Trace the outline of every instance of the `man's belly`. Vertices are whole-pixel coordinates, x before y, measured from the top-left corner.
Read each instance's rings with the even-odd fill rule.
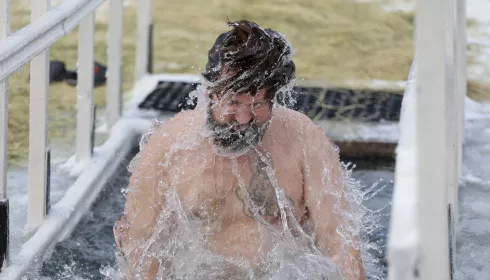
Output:
[[[287,279],[287,277],[294,277],[291,279],[331,279],[336,280],[340,279],[336,274],[336,268],[332,261],[324,256],[314,254],[306,248],[298,250],[298,244],[294,242],[300,238],[283,238],[287,234],[282,234],[282,226],[279,220],[275,226],[269,227],[260,224],[253,220],[248,220],[236,221],[231,224],[225,224],[207,237],[208,244],[207,248],[211,253],[210,257],[203,258],[200,263],[194,266],[193,274],[197,276],[191,279],[205,279],[211,275],[216,276],[212,279],[228,280],[232,279],[243,280],[250,279],[271,280]],[[214,253],[221,256],[217,258],[213,257]],[[295,251],[289,250],[294,248]]]
[[[273,232],[279,229],[277,228],[279,224],[268,226],[261,225],[251,218],[247,217],[241,221],[235,221],[231,224],[218,225],[220,227],[208,237],[209,248],[216,253],[224,256],[231,257],[238,260],[242,259],[247,261],[253,267],[260,265],[259,260],[270,251],[274,244]]]
[[[192,219],[196,221],[198,229],[196,234],[206,233],[204,239],[207,243],[206,247],[217,254],[238,259],[242,259],[246,260],[253,266],[259,265],[259,261],[278,243],[283,236],[282,216],[278,216],[254,214],[246,207],[238,201],[232,201],[233,203],[229,202],[217,207],[212,203],[198,203],[199,207],[183,203],[185,207]],[[301,227],[296,220],[296,216],[288,219],[288,224],[290,229],[297,229],[289,231],[294,235],[298,232],[297,227]],[[293,211],[286,211],[286,216],[294,216]],[[295,213],[301,213],[299,210]]]

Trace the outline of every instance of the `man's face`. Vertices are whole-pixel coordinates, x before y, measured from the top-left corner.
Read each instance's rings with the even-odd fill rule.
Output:
[[[261,90],[254,97],[249,94],[237,95],[224,95],[219,98],[215,95],[211,96],[211,102],[209,106],[207,120],[207,126],[212,132],[213,139],[215,146],[225,153],[242,154],[259,144],[266,129],[271,116],[272,101],[265,99],[266,90]]]

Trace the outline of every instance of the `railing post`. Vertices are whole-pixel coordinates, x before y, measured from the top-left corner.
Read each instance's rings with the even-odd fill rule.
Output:
[[[8,265],[9,251],[9,217],[8,212],[9,208],[9,204],[7,192],[7,178],[8,156],[8,101],[9,77],[0,82],[0,270],[3,265]],[[0,40],[6,39],[10,32],[10,0],[0,0]]]
[[[416,132],[417,130],[415,121],[417,97],[416,90],[416,79],[415,75],[417,67],[417,58],[414,58],[409,74],[402,103],[401,114],[399,124],[399,138],[396,151],[397,160],[394,179],[395,183],[392,199],[391,213],[389,226],[388,245],[387,255],[388,259],[388,280],[415,280],[418,272],[418,262],[420,240],[419,235],[418,199],[416,150]]]
[[[92,101],[93,99],[94,73],[94,39],[95,17],[93,12],[80,22],[79,31],[78,54],[77,87],[78,94],[77,105],[77,123],[76,146],[76,157],[78,162],[85,162],[91,160],[92,156],[92,148],[91,139],[93,123]]]
[[[456,246],[455,229],[458,207],[458,190],[459,184],[458,157],[459,147],[458,140],[458,110],[456,84],[457,78],[455,73],[457,56],[456,49],[457,40],[455,32],[457,27],[456,16],[456,0],[451,0],[447,2],[446,35],[446,82],[447,86],[446,99],[447,132],[446,137],[447,144],[446,148],[448,157],[446,161],[447,166],[448,184],[448,219],[450,275],[452,278],[453,272],[453,265],[455,261],[455,250]]]
[[[110,12],[108,38],[108,73],[106,107],[106,122],[109,129],[117,122],[121,115],[122,105],[122,41],[123,33],[122,35],[123,27],[123,0],[110,0]]]
[[[448,112],[448,100],[451,96],[448,91],[448,75],[451,70],[448,66],[446,31],[450,2],[443,0],[419,0],[416,5],[415,34],[415,50],[417,61],[416,77],[417,89],[416,114],[415,114],[417,130],[415,143],[417,152],[416,158],[417,170],[416,174],[418,191],[420,236],[420,280],[450,279],[449,237],[448,230],[448,188],[451,176],[446,162],[452,159],[448,145],[449,129]]]
[[[456,14],[455,18],[456,22],[455,39],[456,44],[455,49],[456,56],[455,65],[456,69],[455,73],[456,77],[455,81],[456,101],[457,116],[458,144],[458,179],[461,178],[462,166],[462,145],[464,137],[465,109],[465,101],[467,93],[467,44],[466,21],[466,0],[458,0],[456,4]],[[460,213],[457,210],[456,213]]]
[[[140,79],[147,73],[151,71],[151,54],[152,28],[152,0],[139,0],[138,15],[137,39],[136,60],[136,69],[135,78],[137,82]]]
[[[29,229],[35,229],[41,225],[46,214],[46,203],[45,199],[46,193],[46,151],[48,135],[47,124],[48,120],[49,82],[49,48],[32,59],[30,69],[30,114],[29,137],[28,192],[28,216],[27,225]],[[31,21],[34,21],[48,11],[49,7],[49,0],[37,0],[31,2]]]

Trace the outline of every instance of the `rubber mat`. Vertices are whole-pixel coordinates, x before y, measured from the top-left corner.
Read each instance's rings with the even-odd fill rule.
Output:
[[[330,120],[344,120],[360,122],[375,122],[386,121],[395,122],[399,121],[402,98],[403,94],[369,90],[355,90],[343,88],[298,87],[295,87],[292,95],[296,102],[292,107],[292,109],[303,112],[311,118],[315,120],[327,119]],[[178,112],[182,110],[193,109],[195,105],[195,100],[189,100],[189,93],[196,89],[197,84],[193,83],[165,81],[160,81],[157,86],[139,105],[140,109],[150,109],[171,112]]]

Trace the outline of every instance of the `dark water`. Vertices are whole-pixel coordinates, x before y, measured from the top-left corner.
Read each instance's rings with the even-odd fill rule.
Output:
[[[57,244],[50,258],[44,263],[39,271],[39,277],[45,279],[59,280],[72,279],[85,279],[89,280],[104,279],[101,269],[108,267],[114,267],[116,263],[115,254],[115,246],[112,229],[115,222],[120,216],[123,210],[125,199],[120,190],[128,185],[129,173],[126,168],[138,150],[133,150],[120,165],[117,172],[104,189],[88,214],[84,217],[74,230],[69,238]],[[381,186],[386,187],[364,203],[370,209],[376,210],[389,204],[392,195],[394,170],[394,161],[387,159],[372,159],[356,160],[344,158],[343,162],[352,162],[358,167],[354,168],[353,177],[361,181],[364,186],[369,187],[382,178]],[[364,233],[364,237],[379,245],[380,250],[371,252],[376,256],[378,261],[377,265],[382,267],[386,265],[384,253],[388,223],[389,206],[380,211],[386,214],[381,218],[380,226],[368,233]]]
[[[127,171],[127,167],[132,159],[139,150],[135,149],[128,154],[121,163],[113,177],[104,188],[95,202],[90,212],[85,215],[68,238],[57,244],[51,256],[51,258],[44,262],[39,272],[40,276],[55,280],[75,279],[75,275],[79,279],[103,279],[103,275],[99,272],[100,268],[114,265],[116,261],[115,256],[115,245],[113,235],[113,226],[115,221],[119,219],[124,207],[125,202],[125,198],[120,190],[127,187],[130,173]]]

